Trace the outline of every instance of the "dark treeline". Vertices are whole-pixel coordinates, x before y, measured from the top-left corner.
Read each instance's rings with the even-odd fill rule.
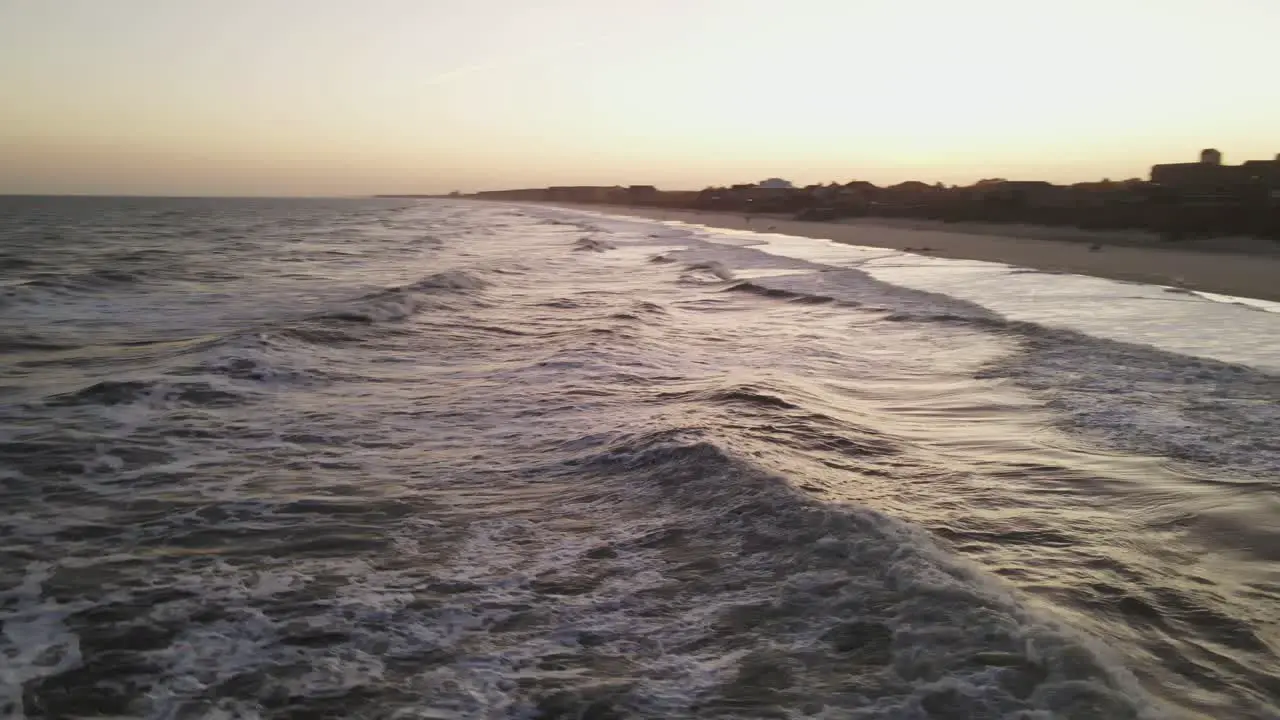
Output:
[[[1024,223],[1098,230],[1142,230],[1154,232],[1171,241],[1226,235],[1256,236],[1280,240],[1280,159],[1248,162],[1238,166],[1223,165],[1218,151],[1204,150],[1200,162],[1157,165],[1152,170],[1152,181],[1135,179],[1058,185],[1041,181],[1012,181],[1000,178],[985,179],[967,187],[911,181],[883,187],[862,180],[796,187],[781,179],[693,191],[663,191],[651,186],[571,186],[482,192],[465,196],[482,199],[609,204],[743,213],[785,214],[801,220],[826,221],[865,217],[908,218],[953,222]]]

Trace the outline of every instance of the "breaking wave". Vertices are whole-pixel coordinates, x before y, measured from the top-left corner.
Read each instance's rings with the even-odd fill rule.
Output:
[[[574,245],[575,251],[598,252],[602,252],[617,248],[613,244],[597,238],[584,237],[577,240]]]
[[[799,303],[820,304],[834,302],[834,298],[818,294],[813,294],[780,288],[770,287],[750,281],[736,283],[725,288],[725,292],[735,292],[746,293],[765,297],[791,300]]]
[[[404,320],[426,309],[451,309],[447,296],[471,294],[489,286],[488,282],[474,275],[461,271],[450,271],[431,275],[404,286],[379,290],[346,303],[346,307],[321,314],[318,318],[323,319],[370,324]]]
[[[191,201],[75,199],[0,220],[33,261],[0,266],[7,289],[50,267],[86,268],[75,289],[30,286],[27,301],[0,306],[0,384],[15,400],[0,406],[0,638],[0,715],[7,717],[585,717],[1046,718],[1275,717],[1274,653],[1262,622],[1278,597],[1263,571],[1276,537],[1268,507],[1280,399],[1267,372],[1014,320],[974,302],[884,283],[862,269],[763,254],[757,235],[715,245],[699,230],[543,208],[433,201]]]
[[[597,557],[618,558],[641,551],[662,553],[673,563],[664,584],[640,595],[639,605],[661,602],[663,585],[675,590],[681,581],[697,583],[715,602],[705,608],[670,597],[687,617],[678,627],[692,635],[671,639],[668,652],[690,654],[692,663],[733,658],[715,677],[709,697],[690,706],[697,717],[727,711],[759,713],[818,702],[849,717],[897,717],[953,711],[959,717],[1000,717],[1037,710],[1092,717],[1137,717],[1133,679],[1086,642],[1026,612],[1003,587],[947,556],[921,531],[864,508],[836,507],[799,496],[787,481],[750,465],[697,430],[673,429],[628,438],[573,466],[598,475],[613,492],[596,503],[643,504],[646,512],[666,520],[648,524],[642,533],[590,550]]]

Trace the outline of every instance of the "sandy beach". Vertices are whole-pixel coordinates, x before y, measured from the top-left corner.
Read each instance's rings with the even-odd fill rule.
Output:
[[[1067,228],[1020,225],[952,224],[926,220],[864,219],[830,222],[796,221],[783,216],[753,216],[749,221],[741,214],[623,206],[580,205],[579,209],[689,223],[718,228],[757,231],[826,239],[849,244],[897,249],[940,257],[997,262],[1036,269],[1171,286],[1243,297],[1280,301],[1280,243],[1252,238],[1229,238],[1179,243],[1173,246],[1146,232],[1099,232]]]

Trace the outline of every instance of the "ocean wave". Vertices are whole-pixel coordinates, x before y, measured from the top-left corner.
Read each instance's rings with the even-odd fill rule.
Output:
[[[939,295],[893,287],[860,273],[669,235],[647,221],[534,224],[542,211],[427,200],[401,223],[381,222],[388,210],[332,200],[349,226],[334,232],[333,212],[233,208],[206,235],[214,247],[164,234],[186,266],[74,302],[4,315],[13,337],[79,344],[75,353],[31,351],[3,371],[18,398],[0,409],[0,533],[14,551],[0,595],[0,651],[14,684],[0,683],[0,715],[39,717],[372,716],[524,717],[1163,718],[1109,653],[1122,654],[1148,691],[1212,717],[1273,717],[1265,618],[1276,590],[1254,558],[1271,557],[1277,534],[1264,469],[1278,403],[1264,376],[1225,366],[1187,367],[1163,355],[1116,361],[1134,347],[1099,347]],[[1188,463],[1254,458],[1253,472],[1176,477],[1155,461],[1105,451],[1109,443],[1143,445],[1148,412],[1180,439]],[[141,242],[125,222],[85,245],[122,253]],[[230,269],[246,280],[194,298],[183,283]],[[1050,423],[1076,429],[1098,421],[1112,429],[1082,450]],[[570,251],[582,234],[620,246],[607,257]],[[1204,481],[1189,503],[1170,484]],[[415,251],[427,231],[447,242]],[[717,278],[713,262],[744,280]],[[655,251],[674,264],[644,262]]]
[[[759,383],[713,384],[707,387],[681,390],[659,390],[651,400],[664,405],[681,404],[703,415],[709,411],[718,414],[717,424],[734,428],[741,438],[755,444],[753,452],[766,449],[785,448],[803,453],[823,464],[849,467],[842,460],[855,459],[861,472],[873,471],[867,463],[900,454],[903,450],[901,444],[873,429],[825,413],[815,408],[817,399],[777,383]]]
[[[573,466],[618,484],[606,503],[645,505],[650,517],[668,518],[633,539],[592,551],[599,557],[621,557],[644,551],[671,557],[671,579],[698,576],[702,592],[699,631],[668,650],[702,656],[727,652],[732,667],[699,704],[704,712],[736,706],[750,714],[803,705],[807,698],[841,709],[842,717],[874,718],[928,716],[951,711],[958,717],[1006,717],[1039,711],[1079,717],[1138,717],[1145,702],[1133,679],[1100,649],[1029,611],[1010,591],[940,550],[925,532],[868,509],[820,503],[798,494],[784,478],[764,472],[696,428],[672,428],[622,439]],[[856,678],[857,694],[840,694]]]
[[[933,323],[938,324],[967,326],[986,331],[1017,332],[1039,332],[1043,327],[1030,323],[1008,320],[998,316],[986,314],[972,314],[952,312],[937,312],[925,309],[888,311],[880,318],[887,322]]]
[[[596,252],[604,252],[609,250],[616,249],[616,245],[598,238],[584,237],[577,240],[574,244],[575,251]]]
[[[320,327],[304,324],[240,333],[194,349],[168,362],[169,376],[199,378],[220,383],[231,380],[233,391],[250,394],[331,383],[345,376],[335,368],[327,367],[315,357],[316,346],[337,346],[365,341],[367,337],[354,333],[344,333],[341,327]]]
[[[742,281],[724,288],[724,292],[746,293],[771,298],[782,299],[804,304],[822,304],[836,302],[833,297],[815,293],[807,293],[794,290],[768,286],[752,281]]]
[[[161,248],[141,248],[104,256],[100,262],[115,265],[148,264],[156,262],[165,262],[179,256],[172,250]]]
[[[591,301],[578,298],[566,298],[555,298],[535,303],[540,307],[545,307],[559,309],[575,309],[597,305],[603,305],[604,303]]]
[[[60,290],[93,290],[112,286],[136,284],[145,279],[146,273],[139,271],[128,271],[120,269],[96,269],[87,272],[64,274],[45,272],[32,275],[20,286]]]
[[[244,395],[214,387],[204,382],[192,382],[128,380],[103,380],[77,390],[48,397],[44,403],[50,407],[97,406],[112,406],[137,403],[144,403],[156,406],[224,407],[244,402],[248,399]]]
[[[1025,320],[1013,320],[974,303],[934,293],[893,286],[856,271],[841,270],[740,282],[724,288],[725,292],[738,292],[797,302],[824,302],[833,297],[843,304],[881,307],[880,321],[966,327],[1014,340],[1012,351],[978,372],[978,378],[1010,378],[1044,398],[1052,409],[1064,411],[1059,426],[1124,451],[1159,454],[1175,461],[1249,477],[1273,476],[1280,468],[1280,450],[1270,438],[1270,429],[1280,424],[1280,387],[1272,373],[1241,365],[1178,354],[1139,344],[1119,342]]]
[[[631,304],[627,309],[612,313],[608,316],[612,319],[645,322],[652,322],[668,314],[665,308],[658,304],[645,301],[639,301]]]
[[[15,255],[4,254],[0,254],[0,271],[21,270],[37,267],[39,264],[31,259]]]
[[[732,270],[723,263],[715,261],[703,261],[705,262],[692,263],[685,266],[687,270],[698,272],[705,272],[721,280],[729,281],[734,279],[734,274]]]
[[[73,350],[82,346],[72,343],[60,342],[29,333],[19,333],[11,335],[0,334],[0,354],[36,351],[60,351]]]
[[[1078,433],[1128,451],[1154,453],[1205,469],[1194,473],[1274,480],[1280,469],[1280,447],[1271,429],[1280,426],[1280,380],[1271,374],[1241,365],[1174,354],[1149,347],[1089,337],[1074,332],[1020,322],[1000,322],[996,327],[1018,334],[1021,352],[988,365],[978,376],[1011,379],[1044,397],[1051,407],[1062,412],[1060,424]]]
[[[719,404],[740,404],[758,408],[794,410],[800,407],[795,403],[785,399],[780,394],[758,386],[748,385],[736,385],[729,387],[707,390],[664,393],[660,393],[658,397],[664,401],[678,400]]]
[[[384,289],[350,300],[346,306],[315,315],[314,319],[366,324],[393,322],[406,319],[426,309],[449,310],[452,306],[446,298],[451,295],[465,295],[489,287],[489,282],[475,275],[459,270],[452,270],[433,274],[406,285]]]
[[[317,315],[314,319],[356,323],[371,324],[403,320],[415,314],[427,304],[410,292],[398,290],[390,290],[357,299],[347,308],[333,310]]]
[[[460,270],[452,270],[432,274],[407,285],[402,288],[418,292],[439,291],[469,291],[483,289],[490,286],[489,282],[473,274]]]

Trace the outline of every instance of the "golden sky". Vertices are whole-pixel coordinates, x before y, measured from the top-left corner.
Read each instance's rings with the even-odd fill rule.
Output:
[[[985,176],[1069,181],[1144,176],[1155,162],[1192,160],[1202,147],[1217,146],[1231,163],[1280,153],[1280,0],[513,0],[0,0],[0,193],[219,195],[353,195],[386,192],[437,192],[558,184],[655,184],[670,190],[784,177],[800,184],[856,179],[887,183],[911,179],[964,184]]]

